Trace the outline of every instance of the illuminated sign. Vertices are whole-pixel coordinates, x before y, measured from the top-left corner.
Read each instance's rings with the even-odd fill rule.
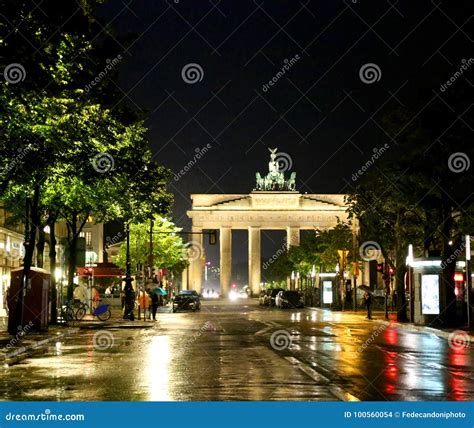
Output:
[[[425,274],[421,276],[421,290],[422,310],[422,314],[429,315],[435,315],[440,313],[439,308],[439,275],[433,274]]]
[[[323,293],[323,303],[326,304],[332,304],[333,300],[333,296],[332,287],[333,284],[332,281],[323,281],[322,285]]]

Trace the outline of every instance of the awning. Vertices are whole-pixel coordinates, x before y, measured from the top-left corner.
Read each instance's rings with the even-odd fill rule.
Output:
[[[117,266],[113,264],[102,264],[97,266],[83,267],[77,267],[77,274],[80,276],[87,276],[91,270],[93,277],[120,277],[125,275],[125,273],[122,269]]]

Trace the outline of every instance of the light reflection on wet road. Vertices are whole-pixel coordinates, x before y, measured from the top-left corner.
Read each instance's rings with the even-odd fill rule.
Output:
[[[19,364],[3,368],[0,380],[0,393],[3,400],[148,400],[157,401],[180,400],[328,400],[350,399],[369,400],[474,400],[474,383],[472,367],[474,359],[474,347],[449,347],[448,340],[429,333],[411,331],[366,320],[361,317],[342,313],[307,309],[297,310],[279,310],[259,307],[255,302],[205,302],[200,313],[160,313],[158,322],[148,329],[129,329],[83,330],[78,334],[50,346],[48,352],[24,360]],[[283,341],[273,340],[276,334]]]

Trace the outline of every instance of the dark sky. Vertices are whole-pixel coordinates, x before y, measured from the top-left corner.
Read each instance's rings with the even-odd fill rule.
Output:
[[[467,29],[473,12],[472,2],[441,2],[426,0],[281,1],[213,0],[136,0],[128,2],[110,1],[103,7],[102,14],[118,34],[133,33],[136,41],[125,51],[120,73],[122,90],[132,105],[149,112],[150,137],[158,160],[176,173],[194,157],[196,149],[211,144],[211,148],[190,171],[170,186],[175,196],[175,220],[180,226],[190,227],[184,211],[190,207],[189,193],[246,193],[252,190],[256,171],[266,173],[269,154],[267,147],[274,147],[290,156],[297,179],[297,190],[310,193],[345,193],[351,184],[351,175],[370,158],[373,149],[389,141],[381,124],[380,114],[386,109],[404,105],[416,112],[460,66],[462,60],[472,56],[472,31]],[[358,75],[361,67],[369,63],[376,64],[381,72],[380,79],[370,84],[364,83]],[[202,68],[202,80],[189,84],[182,79],[182,68],[194,62]],[[263,85],[273,78],[286,62],[297,57],[296,61],[274,85],[264,92]],[[394,149],[390,155],[395,161],[397,154]]]

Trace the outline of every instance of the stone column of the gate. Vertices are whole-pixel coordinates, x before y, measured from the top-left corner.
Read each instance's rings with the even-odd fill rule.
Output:
[[[188,251],[188,255],[190,264],[189,268],[189,278],[188,289],[196,290],[198,293],[202,293],[202,287],[203,265],[202,265],[204,253],[202,229],[192,226],[192,233],[193,231],[191,245]]]
[[[220,242],[220,286],[221,296],[226,297],[228,296],[230,289],[231,276],[232,254],[232,231],[231,227],[220,227],[220,234],[219,238]]]
[[[288,248],[292,246],[299,246],[300,242],[300,229],[297,227],[287,227],[286,231],[287,233],[287,246]],[[295,287],[294,281],[292,284],[291,278],[287,278],[287,285],[288,289],[294,289]]]
[[[258,296],[260,291],[261,273],[261,231],[259,227],[252,227],[252,226],[248,228],[248,240],[249,244],[248,249],[249,249],[248,258],[249,267],[248,268],[248,276],[249,286],[253,297]]]

